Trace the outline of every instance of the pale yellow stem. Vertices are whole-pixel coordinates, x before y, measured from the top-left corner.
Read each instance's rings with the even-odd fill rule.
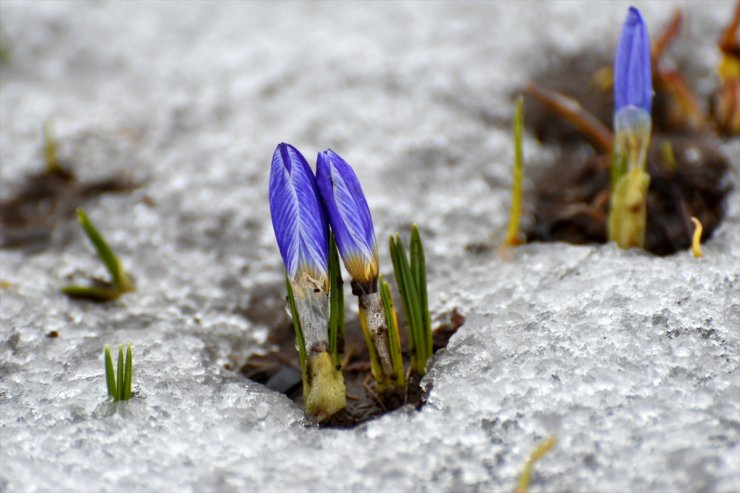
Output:
[[[703,253],[701,249],[701,239],[703,228],[701,223],[698,218],[692,217],[691,219],[695,227],[694,234],[693,232],[691,251],[693,257],[702,257]]]

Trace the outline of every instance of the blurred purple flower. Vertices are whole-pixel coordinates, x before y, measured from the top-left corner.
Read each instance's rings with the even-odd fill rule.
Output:
[[[614,81],[615,113],[627,106],[633,106],[643,109],[649,114],[651,109],[651,101],[653,96],[650,40],[646,26],[641,14],[637,8],[630,6],[620,37],[616,52],[614,66]]]

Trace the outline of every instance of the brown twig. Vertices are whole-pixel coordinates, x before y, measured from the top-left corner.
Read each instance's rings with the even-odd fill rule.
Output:
[[[567,120],[577,128],[598,148],[604,152],[611,152],[613,139],[612,132],[595,117],[587,111],[575,100],[556,92],[540,87],[533,82],[529,82],[526,87],[526,91],[541,102],[551,110]]]
[[[740,43],[737,38],[737,33],[740,28],[740,0],[738,0],[736,4],[734,15],[732,20],[721,36],[718,42],[718,47],[725,55],[740,58]]]
[[[676,9],[670,21],[663,29],[655,39],[652,46],[652,56],[653,64],[655,67],[665,51],[678,35],[682,24],[682,13],[680,9]]]

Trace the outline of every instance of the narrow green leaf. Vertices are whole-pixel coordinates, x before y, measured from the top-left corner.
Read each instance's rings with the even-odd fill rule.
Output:
[[[389,285],[387,282],[383,281],[382,276],[379,276],[380,291],[384,309],[384,313],[389,333],[389,339],[391,354],[390,354],[394,372],[396,376],[396,385],[399,387],[404,387],[405,376],[400,336],[394,304]]]
[[[124,386],[123,400],[129,400],[131,396],[132,384],[133,365],[132,354],[132,348],[130,342],[127,347],[126,354],[125,369],[124,371],[125,375],[123,388]]]
[[[117,395],[115,376],[110,348],[108,344],[106,344],[104,350],[104,362],[106,381],[108,393],[109,396],[115,399]]]
[[[44,150],[45,170],[47,174],[53,174],[59,172],[61,169],[58,159],[57,152],[57,144],[52,131],[50,121],[45,121],[43,130],[44,140]]]
[[[417,320],[414,314],[416,311],[413,300],[410,293],[412,285],[415,288],[414,275],[410,268],[404,268],[407,263],[406,258],[406,252],[397,234],[394,241],[395,255],[394,268],[398,281],[398,287],[405,313],[410,338],[408,339],[413,340],[413,350],[411,359],[413,368],[418,373],[423,356],[425,346],[423,338],[419,337],[421,333],[418,329]]]
[[[115,300],[119,297],[121,293],[114,289],[109,287],[99,286],[91,285],[93,286],[69,285],[61,288],[62,293],[72,298],[78,299],[82,299],[100,302],[111,301]]]
[[[120,293],[131,291],[132,287],[128,278],[120,262],[108,244],[87,216],[82,208],[77,208],[77,214],[79,222],[84,231],[93,245],[98,255],[110,274],[113,286]]]
[[[419,299],[419,307],[421,314],[423,326],[422,331],[425,344],[425,349],[423,365],[425,366],[426,362],[433,352],[433,343],[431,322],[431,318],[428,305],[428,294],[426,276],[426,266],[424,250],[418,227],[415,223],[412,228],[410,246],[411,261],[413,273],[416,283],[416,289]]]
[[[419,299],[407,256],[399,235],[396,235],[395,240],[391,237],[391,246],[394,269],[406,317],[410,335],[409,339],[413,340],[412,365],[419,374],[423,374],[425,361],[423,357],[425,350],[425,345],[423,333],[423,320],[421,312]]]
[[[307,369],[308,365],[306,348],[299,315],[295,302],[292,286],[286,272],[286,285],[288,296],[288,301],[297,344],[299,353],[301,368],[304,380],[304,389],[307,382]]]
[[[344,301],[343,284],[339,257],[333,233],[330,233],[329,262],[330,292],[330,310],[329,333],[329,351],[337,365],[341,364],[344,341]]]
[[[407,327],[409,334],[409,342],[412,365],[415,368],[416,355],[418,343],[415,338],[415,334],[411,328],[410,308],[408,305],[408,300],[406,297],[402,288],[404,280],[401,266],[401,262],[399,258],[399,253],[394,235],[390,235],[389,240],[389,246],[390,254],[393,265],[395,275],[398,289],[401,297],[402,305],[406,320]]]
[[[505,244],[511,246],[520,244],[520,234],[519,230],[522,207],[523,195],[523,147],[522,143],[523,137],[523,99],[520,95],[516,100],[513,128],[514,138],[514,164],[512,182],[511,207],[507,235],[505,240]]]
[[[381,364],[377,354],[376,348],[370,333],[367,321],[367,310],[360,302],[359,307],[359,315],[361,328],[368,352],[371,366],[371,373],[377,384],[382,387],[387,383],[385,380]]]
[[[122,400],[125,392],[124,385],[125,378],[124,375],[124,361],[123,346],[119,345],[118,363],[117,380],[117,394],[115,400],[119,401]]]

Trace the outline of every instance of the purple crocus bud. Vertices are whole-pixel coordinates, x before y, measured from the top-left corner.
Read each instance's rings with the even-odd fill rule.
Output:
[[[306,286],[305,280],[328,292],[328,226],[323,206],[318,191],[314,175],[308,163],[298,150],[289,144],[280,143],[273,154],[269,183],[269,200],[273,226],[277,241],[289,278],[300,285]]]
[[[630,6],[620,37],[616,52],[614,66],[614,81],[615,113],[628,106],[634,106],[644,110],[649,114],[651,109],[651,104],[653,93],[652,83],[651,50],[650,41],[647,28],[641,14],[637,8]]]
[[[376,240],[370,211],[358,179],[350,165],[332,150],[328,149],[318,154],[317,163],[317,181],[319,190],[327,211],[331,227],[335,237],[339,252],[348,271],[353,280],[360,285],[365,293],[371,293],[377,291],[377,280],[379,272]]]

